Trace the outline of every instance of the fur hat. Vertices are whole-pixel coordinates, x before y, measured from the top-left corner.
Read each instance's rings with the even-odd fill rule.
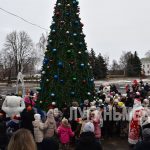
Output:
[[[49,109],[47,113],[47,117],[50,117],[54,115],[54,110],[53,109]]]
[[[89,122],[85,124],[83,128],[83,132],[94,132],[94,127],[93,123]]]
[[[91,104],[89,105],[93,106],[97,103],[96,102],[95,100],[89,103]]]
[[[95,111],[96,110],[96,106],[91,106],[90,109],[90,111]]]
[[[35,120],[41,120],[41,115],[39,114],[35,114],[34,116]]]
[[[149,105],[149,100],[148,99],[144,99],[143,102],[145,105]]]

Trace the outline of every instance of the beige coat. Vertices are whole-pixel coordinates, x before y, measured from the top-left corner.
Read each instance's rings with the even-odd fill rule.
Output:
[[[44,138],[48,138],[53,137],[55,132],[57,132],[56,121],[55,123],[54,117],[50,115],[49,117],[48,115],[46,122],[44,124]]]
[[[44,128],[44,124],[39,120],[36,120],[32,122],[34,127],[34,132],[35,142],[37,143],[41,143],[43,141],[44,135],[44,130],[43,132]]]

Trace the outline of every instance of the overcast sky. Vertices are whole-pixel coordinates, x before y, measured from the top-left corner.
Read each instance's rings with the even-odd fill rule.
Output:
[[[79,0],[81,11],[80,15],[84,24],[84,32],[86,35],[86,41],[88,45],[88,49],[93,48],[98,53],[102,53],[102,55],[108,54],[111,60],[116,59],[118,60],[123,50],[124,51],[137,51],[140,57],[143,57],[146,51],[150,50],[150,0]],[[56,2],[56,0],[0,0],[0,7],[18,15],[26,19],[47,29],[48,29],[51,24],[53,12],[54,5]],[[12,16],[5,13],[0,10],[0,49],[1,49],[5,40],[6,35],[14,30],[24,30],[30,35],[34,42],[37,42],[41,34],[45,31],[24,22]]]

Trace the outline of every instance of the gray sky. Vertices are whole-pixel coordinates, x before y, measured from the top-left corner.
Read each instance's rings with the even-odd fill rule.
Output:
[[[84,24],[84,32],[86,35],[86,41],[88,45],[88,49],[93,48],[96,52],[109,55],[111,60],[116,59],[118,60],[123,50],[124,51],[138,51],[139,56],[143,57],[146,51],[150,50],[150,0],[79,0],[80,4],[82,21]],[[0,7],[5,9],[22,17],[30,21],[43,27],[48,29],[51,24],[52,17],[53,13],[53,8],[56,0],[0,0]],[[10,32],[14,30],[24,30],[30,35],[34,42],[37,42],[41,34],[45,31],[24,22],[10,15],[6,14],[0,10],[0,49],[1,49],[5,40],[6,35]]]

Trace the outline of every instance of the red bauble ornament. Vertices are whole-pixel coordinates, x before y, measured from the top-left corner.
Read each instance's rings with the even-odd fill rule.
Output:
[[[56,12],[56,16],[59,16],[60,14],[60,12]]]
[[[82,83],[85,84],[86,84],[86,80],[83,80]]]
[[[28,112],[32,110],[32,107],[29,105],[27,108],[27,110]]]
[[[70,65],[74,65],[75,64],[73,60],[72,62],[71,60]]]

